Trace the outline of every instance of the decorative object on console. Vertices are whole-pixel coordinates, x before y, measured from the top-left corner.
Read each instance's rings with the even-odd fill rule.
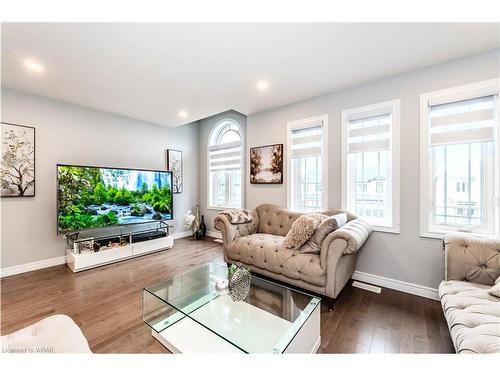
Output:
[[[1,197],[35,197],[35,128],[32,127],[1,122],[1,136],[2,144],[1,149],[2,153],[1,166]]]
[[[171,149],[167,149],[167,170],[173,172],[173,178],[172,189],[174,194],[183,193],[183,168],[182,151],[178,150]]]
[[[185,213],[184,218],[185,216],[185,228],[190,230],[194,232],[194,226],[195,216],[193,215],[191,210],[189,210]]]
[[[250,270],[243,267],[240,262],[235,265],[231,265],[228,269],[228,284],[229,294],[233,301],[242,301],[246,299],[249,293],[250,289],[251,275]]]
[[[253,184],[283,184],[283,144],[276,144],[274,145],[262,146],[250,148],[250,182]]]
[[[215,286],[217,291],[223,291],[227,290],[228,286],[228,280],[226,279],[221,279],[217,281]]]
[[[199,205],[196,205],[195,212],[195,217],[193,225],[193,234],[196,240],[198,240],[202,239],[204,235],[203,231],[201,227],[201,223],[200,210]]]
[[[238,265],[241,263],[234,264],[236,263],[232,263],[227,269],[227,278],[229,281],[238,268]]]
[[[94,240],[92,239],[87,239],[87,240],[75,242],[74,245],[74,249],[76,253],[81,254],[82,252],[91,251],[95,251],[94,244]]]
[[[201,217],[200,227],[201,233],[203,238],[205,236],[207,232],[207,228],[204,220],[204,215],[201,215]]]

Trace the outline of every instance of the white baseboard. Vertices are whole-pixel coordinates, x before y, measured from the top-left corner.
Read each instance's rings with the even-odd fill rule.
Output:
[[[173,235],[174,239],[185,238],[185,237],[189,237],[193,235],[192,231],[183,231],[185,232],[174,233]]]
[[[359,271],[355,271],[352,276],[352,279],[386,288],[392,289],[415,295],[435,300],[439,300],[438,290],[436,289],[420,285],[406,282],[385,277],[375,275]]]
[[[66,256],[58,257],[19,265],[3,268],[0,271],[0,278],[6,277],[36,270],[54,266],[64,264],[66,263]]]
[[[438,290],[433,288],[380,276],[359,271],[355,271],[352,276],[352,279],[386,288],[392,289],[419,296],[435,300],[439,300]],[[58,257],[20,265],[3,268],[0,271],[0,278],[6,277],[27,272],[33,271],[66,263],[66,256]],[[193,234],[189,231],[174,233],[174,238],[180,238],[187,237]],[[207,236],[220,239],[222,237],[220,232],[212,231],[208,231]]]
[[[207,236],[219,239],[222,239],[222,235],[221,232],[215,231],[207,231]]]
[[[49,267],[62,264],[66,264],[66,256],[58,257],[19,265],[3,268],[0,271],[0,278],[6,277],[14,275],[32,271]],[[183,231],[185,232],[174,233],[173,235],[174,239],[177,239],[192,236],[192,231]]]

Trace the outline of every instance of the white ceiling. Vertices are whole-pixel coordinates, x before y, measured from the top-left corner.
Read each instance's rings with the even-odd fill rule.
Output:
[[[478,24],[472,23],[438,24],[231,24],[82,24],[19,23],[2,25],[2,86],[162,125],[174,127],[230,109],[250,114],[326,93],[499,47],[499,24]],[[46,71],[39,75],[27,72],[22,63],[27,57],[42,63]],[[260,79],[267,79],[270,87],[265,93],[256,90],[256,82]],[[189,112],[186,118],[179,118],[180,109]]]

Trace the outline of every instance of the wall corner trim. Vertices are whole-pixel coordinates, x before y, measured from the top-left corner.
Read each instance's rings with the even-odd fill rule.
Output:
[[[352,279],[355,280],[372,284],[382,287],[404,292],[410,294],[419,296],[440,301],[439,297],[438,290],[433,288],[389,278],[371,274],[359,271],[355,271],[352,276]]]

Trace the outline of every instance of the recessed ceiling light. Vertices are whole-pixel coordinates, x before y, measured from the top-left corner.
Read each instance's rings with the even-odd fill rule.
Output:
[[[183,118],[187,117],[188,113],[184,110],[180,110],[182,111],[179,111],[179,116]]]
[[[24,65],[26,69],[32,72],[37,73],[43,73],[45,69],[43,65],[34,60],[30,59],[26,59],[25,61],[24,59]]]
[[[267,81],[265,80],[259,80],[257,83],[257,87],[260,91],[264,91],[268,89],[269,85]]]

